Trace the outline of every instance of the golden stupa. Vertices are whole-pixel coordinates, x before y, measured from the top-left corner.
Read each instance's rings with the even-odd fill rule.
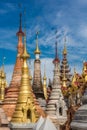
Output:
[[[29,78],[29,69],[27,63],[27,59],[31,56],[27,53],[26,46],[26,35],[24,38],[24,52],[22,56],[21,57],[23,60],[22,72],[21,85],[20,87],[18,99],[16,108],[11,121],[13,123],[32,123],[36,122],[39,117],[37,113],[36,108],[34,102],[33,94],[32,91]]]

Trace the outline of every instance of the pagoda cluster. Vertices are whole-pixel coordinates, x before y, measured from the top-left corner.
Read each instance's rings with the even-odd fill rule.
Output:
[[[18,39],[17,52],[16,60],[11,81],[8,87],[7,88],[6,77],[4,70],[4,66],[0,69],[0,122],[1,126],[0,127],[4,127],[8,128],[8,121],[9,123],[9,129],[15,130],[20,128],[20,130],[26,129],[33,130],[46,130],[50,129],[55,130],[71,130],[71,126],[73,129],[73,125],[70,126],[70,125],[75,114],[78,110],[84,103],[85,99],[85,97],[83,102],[82,100],[83,96],[86,89],[87,83],[87,62],[83,62],[83,67],[82,74],[78,74],[74,67],[74,72],[75,73],[71,74],[69,65],[67,57],[66,38],[65,37],[64,44],[64,48],[62,52],[63,57],[61,62],[58,56],[57,42],[57,38],[56,37],[55,48],[55,56],[53,60],[54,67],[53,74],[53,81],[49,80],[49,83],[47,87],[47,80],[45,66],[44,69],[44,73],[43,80],[42,82],[41,67],[41,63],[40,56],[41,52],[39,48],[38,35],[38,31],[36,34],[36,47],[34,52],[35,56],[34,64],[34,68],[33,77],[31,74],[27,61],[30,57],[30,55],[27,51],[26,38],[26,27],[24,33],[22,30],[22,14],[20,14],[20,23],[19,30],[16,35],[17,35]],[[4,122],[1,121],[4,117],[5,118]],[[23,40],[24,37],[24,42]]]

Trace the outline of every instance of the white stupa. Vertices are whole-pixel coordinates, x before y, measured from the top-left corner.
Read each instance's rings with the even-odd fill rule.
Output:
[[[52,91],[47,104],[46,108],[46,112],[55,124],[57,128],[58,126],[59,128],[59,124],[60,125],[66,124],[65,123],[67,120],[67,107],[65,102],[64,99],[61,89],[60,76],[60,61],[57,55],[57,45],[56,48],[56,56],[53,62],[54,64],[54,75],[53,80]]]
[[[49,118],[48,116],[47,119],[46,117],[44,121],[38,130],[57,130],[55,126]]]
[[[41,126],[45,119],[41,116],[33,128],[33,130],[39,130],[40,126]]]

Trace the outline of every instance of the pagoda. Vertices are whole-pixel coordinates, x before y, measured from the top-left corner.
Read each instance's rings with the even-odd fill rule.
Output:
[[[55,124],[57,128],[61,125],[62,125],[66,122],[67,118],[67,110],[66,103],[65,103],[63,95],[61,90],[60,75],[60,61],[57,54],[57,41],[55,45],[56,47],[56,55],[54,61],[53,59],[54,67],[54,75],[53,80],[52,91],[48,100],[47,106],[46,107],[46,111],[49,116]]]
[[[31,56],[27,53],[26,46],[26,34],[24,37],[24,52],[21,57],[23,59],[22,74],[21,83],[19,91],[18,99],[14,114],[13,115],[11,122],[11,127],[13,130],[18,128],[19,129],[27,129],[29,128],[31,130],[31,128],[32,128],[34,124],[38,119],[41,115],[42,114],[41,110],[43,110],[39,108],[39,104],[37,109],[36,101],[35,101],[36,99],[33,93],[31,85],[29,78],[30,77],[29,74],[29,70],[27,62],[27,59]]]
[[[22,19],[21,21],[22,14],[20,14],[20,23],[19,30],[16,35],[18,36],[18,40],[17,53],[16,61],[13,72],[12,79],[6,93],[4,103],[3,101],[3,106],[2,106],[5,112],[8,117],[9,121],[10,120],[12,116],[15,109],[16,104],[17,102],[19,90],[21,78],[22,72],[21,68],[22,70],[23,59],[22,61],[21,56],[23,53],[24,46],[23,45],[22,39],[24,35],[23,31],[22,30]]]
[[[67,88],[70,84],[71,80],[71,76],[69,66],[67,59],[67,55],[66,42],[66,37],[65,40],[63,41],[65,41],[64,45],[63,54],[63,59],[61,63],[61,70],[60,68],[61,76],[60,74],[61,80],[61,85],[62,83],[63,78],[64,76],[64,72],[65,74],[66,82]]]
[[[33,91],[41,106],[41,107],[45,108],[46,103],[45,98],[43,87],[41,75],[41,62],[39,56],[40,58],[40,53],[41,53],[39,48],[38,45],[38,31],[36,34],[36,48],[34,52],[35,54],[35,58],[36,56],[34,63],[34,71],[33,82],[33,86],[32,84]]]

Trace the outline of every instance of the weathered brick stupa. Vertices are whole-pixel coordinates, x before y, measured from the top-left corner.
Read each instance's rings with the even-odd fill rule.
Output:
[[[41,62],[39,57],[41,52],[40,51],[38,45],[38,31],[36,34],[36,48],[34,54],[35,52],[35,56],[36,58],[34,62],[34,71],[33,82],[33,86],[32,84],[33,91],[40,104],[40,106],[44,108],[45,110],[46,100],[45,102],[45,97],[43,88],[41,74]]]
[[[54,75],[53,80],[52,91],[50,97],[49,97],[46,109],[46,111],[49,116],[55,124],[58,129],[59,127],[59,126],[64,124],[66,122],[67,118],[67,110],[66,103],[65,103],[63,95],[61,90],[60,75],[60,61],[57,54],[57,41],[56,44],[56,55],[54,61],[53,59],[54,67]]]
[[[23,31],[22,30],[22,23],[21,18],[22,14],[20,14],[20,24],[19,31],[17,33],[18,38],[18,42],[17,51],[18,51],[16,61],[14,68],[13,75],[12,74],[12,79],[9,86],[5,96],[5,99],[3,103],[3,106],[2,106],[5,112],[9,119],[9,121],[12,116],[15,109],[16,104],[18,96],[19,89],[22,72],[21,70],[23,62],[23,61],[20,56],[24,53],[23,52],[24,47],[22,42],[22,38],[24,35]]]

